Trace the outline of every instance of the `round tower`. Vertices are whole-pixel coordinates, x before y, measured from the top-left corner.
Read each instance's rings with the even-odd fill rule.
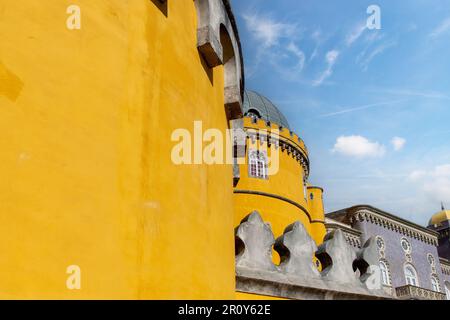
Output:
[[[323,221],[323,217],[316,213],[312,214],[309,203],[308,196],[309,158],[307,149],[302,139],[292,131],[286,118],[272,102],[260,94],[252,91],[246,91],[244,97],[244,130],[246,134],[245,163],[239,164],[240,176],[234,188],[235,222],[236,226],[243,218],[253,211],[258,211],[266,222],[271,224],[275,237],[282,235],[285,228],[289,225],[297,221],[301,222],[317,243],[321,243],[324,235],[320,232],[316,231],[315,220]],[[319,208],[319,204],[315,204],[316,212],[323,212],[323,206]]]

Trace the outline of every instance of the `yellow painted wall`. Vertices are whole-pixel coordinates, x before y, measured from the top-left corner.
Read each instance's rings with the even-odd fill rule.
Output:
[[[196,47],[196,14],[193,1],[168,1],[168,15],[164,15],[151,0],[75,0],[67,1],[1,0],[0,6],[0,234],[0,298],[126,298],[211,298],[234,299],[234,263],[232,173],[230,166],[174,166],[170,159],[172,130],[179,128],[192,128],[194,120],[202,120],[205,128],[226,128],[223,91],[223,68],[218,66],[208,77]],[[66,267],[73,264],[80,265],[82,273],[82,290],[72,292],[66,288]],[[82,29],[72,31],[65,28],[69,4],[78,4],[82,11]]]
[[[312,236],[318,245],[322,244],[324,238],[326,234],[325,219],[324,207],[323,202],[323,189],[318,187],[308,186],[308,201],[309,211],[311,215],[312,221],[311,226]]]
[[[306,210],[308,210],[308,205],[304,195],[303,184],[304,173],[301,164],[284,150],[279,149],[268,149],[270,159],[272,150],[279,153],[279,170],[277,174],[271,176],[266,180],[253,178],[249,177],[248,158],[248,150],[252,148],[261,148],[259,140],[255,140],[254,145],[250,139],[247,139],[247,151],[245,164],[240,166],[240,179],[234,190],[245,190],[261,192],[275,195],[286,198],[299,204]],[[255,210],[259,212],[265,221],[270,223],[275,237],[281,236],[285,228],[289,225],[297,221],[301,221],[310,233],[310,220],[305,212],[296,206],[290,203],[276,198],[259,195],[235,193],[234,197],[235,209],[235,225],[239,225],[242,219]],[[260,120],[255,124],[251,122],[251,118],[244,117],[244,127],[248,129],[261,129],[265,130],[278,129],[278,125],[274,124],[270,127],[267,127],[264,121]],[[296,136],[291,137],[287,129],[279,132],[279,139],[285,139],[301,148],[306,152],[304,145],[299,143]]]

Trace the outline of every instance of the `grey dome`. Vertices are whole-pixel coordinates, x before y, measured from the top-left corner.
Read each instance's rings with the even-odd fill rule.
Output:
[[[243,109],[245,117],[252,114],[270,123],[279,125],[281,127],[286,128],[290,130],[289,124],[284,116],[272,102],[265,97],[253,91],[245,91],[244,96]]]

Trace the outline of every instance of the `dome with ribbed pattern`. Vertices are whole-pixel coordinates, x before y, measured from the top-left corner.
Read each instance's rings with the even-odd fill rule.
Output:
[[[272,124],[276,124],[283,128],[286,128],[290,130],[289,124],[286,118],[272,102],[265,97],[258,93],[253,91],[245,91],[243,107],[245,116],[255,116],[266,121]]]

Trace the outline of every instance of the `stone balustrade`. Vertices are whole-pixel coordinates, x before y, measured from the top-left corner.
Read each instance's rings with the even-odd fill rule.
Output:
[[[422,288],[409,285],[404,286],[396,288],[397,299],[408,300],[446,300],[446,295],[442,293],[429,290]]]

